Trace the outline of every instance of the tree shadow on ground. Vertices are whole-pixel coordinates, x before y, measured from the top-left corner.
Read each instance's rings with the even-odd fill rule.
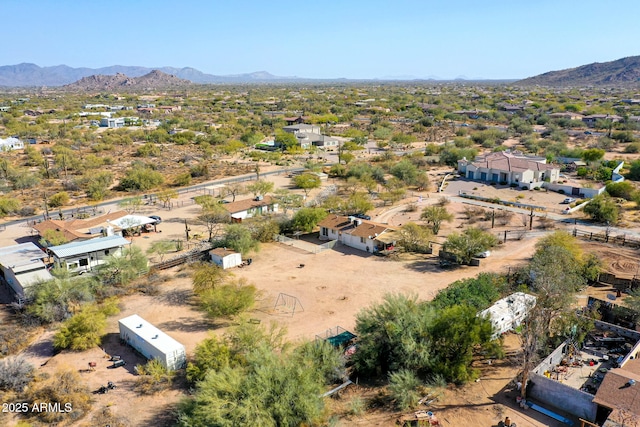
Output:
[[[135,373],[134,369],[136,365],[146,363],[146,359],[130,346],[121,341],[119,333],[107,333],[103,339],[102,344],[102,348],[105,353],[112,356],[116,355],[127,363],[123,366],[112,369],[124,369],[131,373]]]
[[[167,305],[174,306],[197,306],[193,298],[193,291],[190,289],[171,289],[158,296],[157,298],[159,302]]]
[[[177,319],[161,323],[157,325],[158,329],[165,331],[201,332],[218,329],[221,327],[225,326],[225,323],[215,323],[207,319],[196,319],[189,317],[182,317]]]
[[[175,404],[166,404],[157,408],[149,414],[149,416],[141,422],[140,427],[172,427],[176,425],[178,420],[177,405]]]

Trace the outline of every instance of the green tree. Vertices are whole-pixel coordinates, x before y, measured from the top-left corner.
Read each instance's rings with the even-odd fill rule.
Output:
[[[454,215],[447,211],[447,210],[444,206],[440,206],[432,205],[424,208],[421,214],[421,219],[425,220],[430,227],[434,235],[438,235],[442,222],[452,222],[454,218]]]
[[[593,197],[589,203],[583,208],[583,212],[597,222],[611,224],[617,224],[620,214],[620,209],[613,199],[601,193],[600,195]]]
[[[217,246],[225,246],[241,253],[244,257],[251,251],[257,251],[259,248],[259,242],[253,238],[249,229],[241,224],[230,224],[225,227],[225,236],[221,243]]]
[[[387,294],[381,303],[360,311],[356,317],[355,331],[359,338],[358,343],[358,350],[352,357],[353,366],[358,374],[369,376],[378,376],[403,369],[407,369],[424,374],[429,371],[432,357],[432,343],[428,334],[428,329],[435,313],[424,304],[420,304],[415,296]]]
[[[389,388],[390,394],[395,403],[396,406],[399,410],[404,411],[417,407],[419,400],[421,396],[418,389],[422,385],[420,379],[411,371],[406,369],[402,369],[395,372],[391,372],[389,375]]]
[[[606,185],[606,191],[610,196],[615,197],[623,198],[626,200],[633,200],[637,196],[638,192],[635,186],[631,182],[627,181],[620,182],[611,182]]]
[[[139,247],[135,246],[124,249],[122,255],[111,255],[107,257],[105,263],[98,267],[98,277],[106,284],[115,284],[126,285],[136,278],[144,274],[148,271],[148,259]]]
[[[69,349],[75,351],[83,351],[99,345],[106,329],[106,319],[107,315],[117,314],[118,310],[113,301],[105,306],[100,306],[93,304],[86,305],[81,311],[66,321],[65,321],[60,330],[54,337],[53,344],[57,350]]]
[[[398,243],[401,246],[408,252],[426,253],[430,250],[430,241],[434,235],[432,233],[428,228],[412,222],[403,224],[398,232],[401,236]]]
[[[470,367],[473,360],[473,349],[478,346],[486,346],[490,343],[492,334],[492,326],[489,320],[477,316],[477,310],[469,306],[454,305],[440,310],[428,330],[433,344],[432,350],[434,355],[433,371],[443,376],[448,380],[459,384],[474,379],[478,373]]]
[[[321,180],[319,176],[315,174],[311,173],[304,173],[293,177],[293,182],[296,187],[302,189],[305,195],[305,199],[307,197],[310,190],[321,187]]]
[[[258,180],[246,186],[246,190],[253,194],[254,197],[259,196],[263,196],[273,191],[274,189],[274,183],[270,181],[262,180]]]
[[[456,256],[458,263],[463,264],[469,264],[472,258],[478,254],[488,250],[497,245],[498,241],[495,236],[478,228],[469,228],[460,233],[451,233],[447,238],[443,246],[444,250],[453,254]]]
[[[406,184],[404,185],[410,185],[414,184],[419,172],[416,166],[411,161],[407,159],[403,159],[391,167],[390,172],[391,174],[400,180]]]
[[[286,149],[299,146],[299,143],[295,135],[281,130],[277,130],[275,134],[275,143],[282,147]]]
[[[294,230],[298,230],[303,231],[308,233],[312,231],[316,227],[318,223],[328,215],[325,209],[319,208],[303,208],[297,211],[293,217],[291,225]]]
[[[582,158],[585,162],[590,163],[599,160],[603,158],[605,154],[605,150],[600,149],[596,148],[592,148],[590,149],[584,150],[582,154]]]
[[[187,380],[193,384],[204,379],[206,374],[209,370],[218,371],[229,366],[233,363],[230,349],[226,342],[213,335],[203,341],[196,347],[192,361],[188,362],[186,372]]]
[[[5,196],[0,196],[0,217],[4,217],[16,213],[20,208],[20,201],[14,198],[9,197]]]
[[[225,283],[229,273],[220,267],[212,263],[197,263],[193,265],[193,286],[195,294],[200,294],[213,289]]]
[[[178,191],[174,189],[165,189],[156,194],[156,197],[163,203],[163,207],[167,208],[171,206],[171,200],[176,199],[179,197]]]
[[[245,279],[230,280],[224,284],[199,293],[198,295],[201,307],[210,318],[232,318],[251,308],[255,301],[257,294],[257,290],[254,285],[247,284]]]
[[[277,202],[279,206],[283,209],[285,216],[289,209],[297,208],[302,207],[303,203],[303,199],[301,195],[293,193],[289,190],[282,188],[278,188],[275,192],[273,196]]]
[[[142,197],[138,196],[133,197],[121,200],[118,204],[119,207],[124,210],[129,214],[133,214],[137,212],[142,208],[143,204]]]
[[[447,288],[440,290],[431,303],[438,308],[444,308],[456,305],[468,305],[479,311],[488,307],[500,298],[502,292],[507,292],[507,284],[504,276],[493,273],[481,273],[477,277],[459,280],[450,284]]]
[[[68,243],[68,240],[65,235],[64,232],[58,229],[48,229],[43,232],[41,238],[39,242],[43,247],[56,246]]]
[[[328,371],[318,360],[314,353],[276,345],[279,339],[271,333],[251,325],[242,324],[225,339],[229,342],[230,359],[237,362],[228,364],[213,362],[211,369],[202,358],[199,364],[207,372],[202,380],[198,382],[193,396],[182,401],[179,408],[178,426],[225,426],[253,424],[263,426],[319,426],[325,424],[324,400],[320,397],[327,379],[322,374]],[[214,345],[210,353],[214,358],[225,351]]]
[[[159,186],[164,183],[164,176],[159,172],[148,167],[134,166],[126,171],[124,176],[120,182],[120,187],[126,191],[146,191]]]
[[[156,254],[160,257],[160,263],[162,263],[164,258],[168,253],[172,251],[176,251],[176,242],[171,240],[160,240],[152,243],[146,252],[151,255]]]

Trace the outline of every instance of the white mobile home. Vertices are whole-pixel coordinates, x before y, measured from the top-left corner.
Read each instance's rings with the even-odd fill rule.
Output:
[[[111,236],[103,237],[79,241],[56,246],[49,247],[48,250],[53,256],[55,264],[71,271],[88,271],[97,266],[104,263],[107,257],[111,255],[120,255],[124,247],[131,243],[126,239],[116,234]]]
[[[502,334],[511,330],[519,326],[536,303],[536,297],[522,292],[516,292],[498,301],[487,309],[480,312],[478,316],[486,317],[491,321],[493,328],[493,338],[497,338]]]
[[[224,248],[216,248],[209,251],[211,261],[220,267],[224,269],[232,268],[238,266],[242,264],[242,258],[240,253]]]
[[[119,324],[120,338],[140,353],[149,360],[156,359],[160,361],[167,369],[172,370],[183,368],[186,364],[186,354],[185,347],[174,339],[137,315],[133,315],[119,320]]]

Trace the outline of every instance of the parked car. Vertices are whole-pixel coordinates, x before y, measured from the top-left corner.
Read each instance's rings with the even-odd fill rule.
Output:
[[[149,218],[153,219],[155,224],[160,224],[162,221],[161,217],[160,217],[156,215],[150,215]]]
[[[560,203],[565,204],[570,204],[576,202],[576,199],[574,198],[566,198]]]
[[[486,258],[490,256],[491,254],[491,252],[487,250],[488,251],[485,251],[475,255],[476,258]]]
[[[351,215],[357,218],[367,220],[371,220],[371,216],[364,214],[360,213],[356,213],[358,214]]]
[[[592,132],[590,131],[585,131],[584,134],[587,135],[592,135]]]

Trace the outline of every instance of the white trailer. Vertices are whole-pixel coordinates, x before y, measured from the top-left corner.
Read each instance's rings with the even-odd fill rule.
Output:
[[[133,315],[119,320],[120,338],[140,353],[149,360],[158,359],[167,369],[172,370],[183,368],[186,364],[186,354],[185,347],[174,339],[137,315]]]

